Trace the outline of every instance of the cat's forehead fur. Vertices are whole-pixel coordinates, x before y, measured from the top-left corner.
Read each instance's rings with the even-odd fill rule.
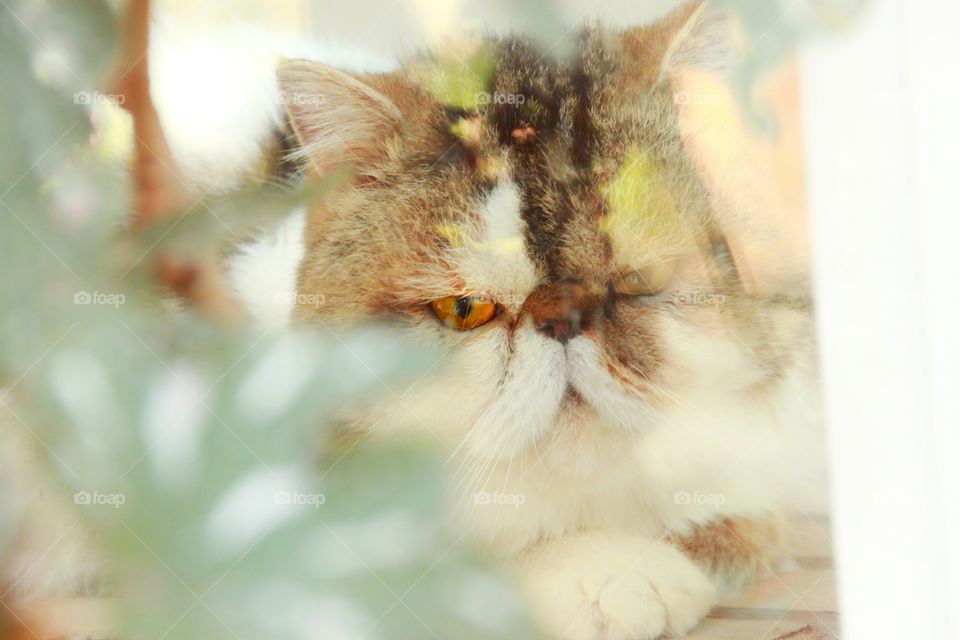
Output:
[[[375,142],[383,153],[366,173],[371,177],[319,206],[309,223],[307,257],[301,270],[300,289],[321,290],[337,315],[350,319],[373,310],[404,312],[436,297],[470,293],[496,296],[508,307],[517,306],[537,284],[574,279],[601,288],[620,271],[710,243],[702,229],[709,226],[707,198],[683,151],[670,84],[656,82],[664,56],[657,29],[624,36],[595,27],[582,29],[571,56],[556,60],[520,38],[485,41],[473,53],[490,59],[489,72],[479,79],[467,64],[460,65],[478,94],[474,105],[448,104],[423,73],[451,73],[449,59],[414,59],[399,73],[358,78],[368,87],[388,98],[402,116],[396,131]],[[633,191],[641,196],[627,205],[654,219],[619,220],[636,212],[618,210]],[[299,308],[300,317],[332,313],[327,309]],[[669,212],[649,193],[669,193]]]

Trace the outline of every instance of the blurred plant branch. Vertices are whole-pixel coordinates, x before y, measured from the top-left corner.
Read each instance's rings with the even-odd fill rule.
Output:
[[[135,144],[132,172],[134,183],[134,227],[141,230],[162,216],[169,215],[188,204],[189,196],[171,153],[150,95],[149,72],[149,38],[150,0],[128,0],[122,25],[123,44],[120,56],[120,74],[116,82],[117,94],[124,96],[122,104],[133,116]]]
[[[164,218],[189,214],[195,204],[171,152],[150,94],[149,53],[151,0],[129,0],[126,6],[122,26],[123,45],[120,52],[119,76],[116,81],[116,93],[124,97],[122,104],[132,115],[134,136],[134,158],[131,168],[133,203],[132,229],[141,232]],[[212,250],[201,256],[185,260],[165,255],[155,259],[154,272],[160,283],[199,309],[220,320],[236,318],[239,307],[223,286],[223,278]]]

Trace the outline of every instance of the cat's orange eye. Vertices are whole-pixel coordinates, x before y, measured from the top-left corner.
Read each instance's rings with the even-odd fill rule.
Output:
[[[495,302],[474,296],[450,296],[431,301],[431,308],[438,318],[451,327],[458,330],[467,330],[476,328],[490,321],[496,316],[497,306]]]
[[[672,277],[673,271],[671,264],[667,262],[658,262],[637,270],[629,272],[620,277],[614,284],[614,290],[621,295],[636,296],[649,296],[658,294],[666,287]]]

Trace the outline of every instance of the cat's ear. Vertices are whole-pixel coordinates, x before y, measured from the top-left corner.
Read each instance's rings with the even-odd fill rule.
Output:
[[[290,121],[299,143],[298,155],[303,156],[321,175],[347,163],[361,174],[374,168],[385,158],[387,141],[400,129],[402,118],[400,111],[388,98],[352,76],[315,61],[288,59],[280,62],[277,71],[278,87]]]
[[[733,29],[729,13],[717,7],[713,0],[690,0],[651,25],[626,30],[620,38],[632,81],[646,88],[650,88],[685,70],[723,71],[729,67],[733,52]]]

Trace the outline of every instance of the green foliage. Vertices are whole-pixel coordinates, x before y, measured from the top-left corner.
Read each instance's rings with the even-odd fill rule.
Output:
[[[452,53],[447,57],[420,63],[413,68],[414,78],[441,104],[468,110],[474,109],[487,98],[495,63],[492,53],[485,46],[480,46],[463,60]]]
[[[466,550],[458,534],[444,526],[443,459],[422,442],[335,446],[332,425],[342,408],[373,393],[384,393],[435,364],[438,356],[383,329],[370,328],[340,335],[326,329],[299,333],[216,326],[169,303],[151,282],[149,266],[159,252],[187,257],[221,244],[225,228],[237,235],[309,198],[321,197],[328,185],[314,185],[299,193],[262,190],[203,200],[192,212],[133,239],[126,231],[128,188],[123,172],[99,162],[90,148],[89,112],[73,95],[91,90],[115,48],[113,17],[102,2],[12,3],[0,12],[0,68],[7,88],[0,95],[0,250],[4,272],[0,287],[0,400],[23,421],[17,424],[46,456],[50,474],[101,540],[118,605],[120,637],[167,638],[523,638],[526,626],[512,589]],[[6,534],[17,528],[13,512],[0,508]]]

